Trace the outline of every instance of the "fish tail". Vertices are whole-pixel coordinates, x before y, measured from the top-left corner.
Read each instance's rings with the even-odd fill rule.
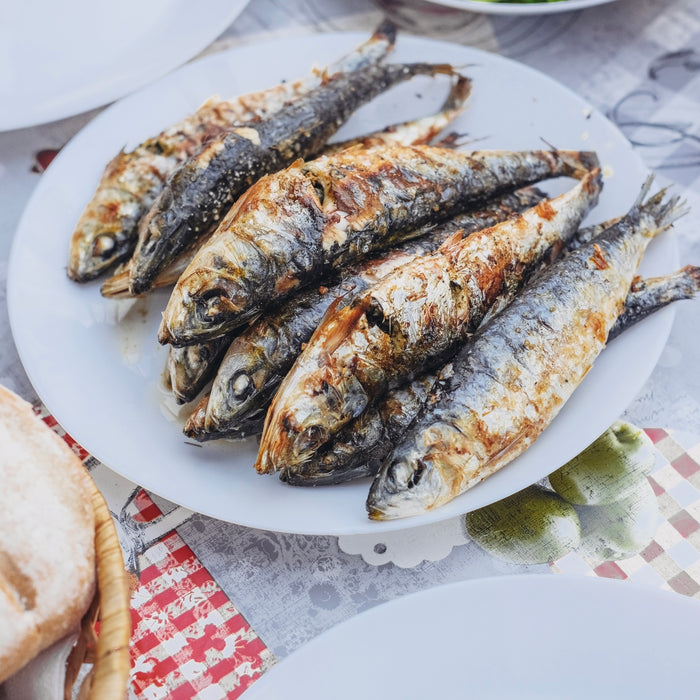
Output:
[[[628,216],[635,218],[646,216],[651,217],[656,226],[648,233],[652,237],[663,231],[667,230],[676,220],[688,213],[689,209],[685,201],[678,196],[674,196],[666,200],[667,189],[663,188],[653,195],[647,198],[650,189],[654,179],[653,174],[647,178],[637,199],[630,210]]]
[[[439,111],[449,111],[461,108],[466,101],[470,94],[472,89],[472,80],[469,78],[459,73],[454,73],[457,79],[450,91],[445,101]]]
[[[444,63],[442,64],[417,63],[408,65],[420,74],[425,73],[432,75],[443,74],[441,75],[462,76],[453,65]]]
[[[391,48],[395,45],[397,34],[397,27],[389,18],[384,18],[374,31],[368,42],[377,42],[382,41],[387,43]]]
[[[543,138],[542,141],[551,149],[552,155],[556,158],[559,163],[558,171],[563,175],[572,177],[577,179],[581,179],[591,171],[600,167],[599,159],[596,151],[579,151],[561,150],[556,147]]]
[[[581,179],[597,168],[599,168],[599,162],[597,154],[592,151],[563,151],[555,149],[554,153],[561,162],[562,166],[561,171],[563,175],[569,176],[577,179]]]

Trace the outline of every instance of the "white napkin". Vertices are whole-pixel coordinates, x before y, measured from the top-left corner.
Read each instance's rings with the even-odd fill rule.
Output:
[[[0,688],[0,700],[62,700],[64,696],[66,661],[78,637],[78,631],[60,640],[42,652],[14,675],[5,681]]]

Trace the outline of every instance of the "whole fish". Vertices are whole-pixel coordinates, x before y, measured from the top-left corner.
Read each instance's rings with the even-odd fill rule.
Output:
[[[310,486],[341,483],[352,479],[375,475],[382,463],[416,418],[438,382],[447,380],[455,369],[449,361],[445,366],[388,392],[382,400],[369,408],[335,435],[331,442],[305,462],[280,471],[280,479],[296,486]],[[687,266],[676,272],[663,276],[645,279],[635,279],[625,301],[625,308],[608,335],[608,342],[633,325],[674,301],[691,299],[700,292],[700,267]]]
[[[211,98],[195,112],[128,152],[121,151],[106,167],[96,191],[79,220],[71,239],[67,272],[69,277],[79,283],[93,279],[133,253],[138,236],[137,225],[150,208],[169,176],[177,167],[196,154],[206,142],[219,136],[232,127],[265,117],[278,110],[290,100],[307,93],[325,79],[329,73],[350,72],[383,58],[394,45],[396,30],[390,23],[383,23],[368,41],[324,71],[315,71],[305,79],[289,81],[265,90],[226,100]]]
[[[420,415],[380,469],[371,486],[366,506],[371,519],[387,520],[417,514],[441,506],[505,465],[526,449],[549,424],[592,366],[622,310],[645,247],[655,235],[668,228],[682,212],[676,199],[667,200],[662,192],[643,203],[649,183],[627,216],[592,241],[553,264],[533,281],[507,308],[477,331],[471,342],[453,359],[453,374],[429,399]]]
[[[557,151],[486,151],[466,153],[428,146],[394,146],[381,149],[350,149],[306,163],[300,161],[282,171],[261,179],[241,197],[208,243],[200,249],[176,285],[163,315],[158,338],[161,343],[184,345],[207,340],[227,332],[332,270],[370,256],[376,249],[387,248],[413,236],[420,227],[451,218],[483,199],[554,176],[578,174],[596,164],[595,154]]]
[[[359,107],[391,87],[418,75],[456,74],[450,66],[420,63],[391,65],[378,63],[369,65],[352,72],[338,73],[326,78],[319,86],[265,118],[232,130],[206,144],[201,151],[174,172],[144,218],[139,222],[139,236],[130,267],[130,287],[133,294],[141,294],[149,289],[162,269],[166,268],[183,249],[215,227],[237,198],[263,175],[285,167],[299,158],[318,154],[329,139]]]
[[[266,408],[273,394],[331,305],[337,310],[349,302],[353,294],[365,289],[396,267],[434,250],[459,229],[466,235],[504,220],[544,199],[545,195],[533,187],[500,197],[479,210],[463,214],[430,230],[420,237],[402,244],[388,253],[344,271],[340,281],[326,286],[307,289],[289,300],[278,310],[269,312],[249,326],[232,341],[216,373],[206,414],[206,425],[214,438],[218,432],[226,432],[251,413]]]
[[[525,211],[518,217],[477,232],[465,238],[457,237],[448,240],[433,254],[408,263],[353,299],[352,303],[325,320],[285,378],[269,409],[255,468],[262,472],[276,471],[305,461],[337,432],[388,389],[445,360],[483,320],[509,300],[548,255],[559,252],[578,229],[583,218],[597,202],[602,185],[600,170],[596,168],[585,176],[573,189]]]
[[[327,145],[322,151],[328,154],[355,147],[371,148],[395,144],[406,145],[429,143],[442,131],[465,109],[471,88],[471,81],[464,76],[457,76],[444,103],[438,112],[426,117],[388,126],[381,130],[345,141]],[[182,251],[169,266],[160,271],[151,288],[157,288],[175,284],[206,238],[201,241],[195,241],[195,244]],[[109,298],[129,298],[133,296],[129,287],[129,268],[127,264],[104,282],[101,288],[102,295]]]

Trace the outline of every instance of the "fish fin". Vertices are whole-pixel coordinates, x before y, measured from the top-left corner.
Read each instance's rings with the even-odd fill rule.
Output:
[[[326,311],[322,319],[309,340],[309,344],[314,344],[322,340],[324,351],[330,356],[347,336],[348,331],[367,310],[370,302],[370,295],[366,294],[356,303],[352,303],[341,310],[343,314],[337,315],[338,307],[350,291],[334,300]]]
[[[369,41],[387,41],[387,42],[391,48],[395,45],[397,34],[397,25],[387,18],[384,18],[374,31]]]
[[[450,257],[453,253],[461,251],[462,245],[465,234],[464,229],[459,229],[445,240],[435,252]]]
[[[639,195],[628,213],[629,218],[639,216],[642,212],[654,219],[657,227],[650,232],[652,237],[663,231],[667,230],[675,221],[689,212],[688,204],[678,196],[674,196],[666,201],[667,188],[663,188],[649,198],[647,196],[653,182],[654,176],[650,175],[643,185]]]
[[[134,298],[129,286],[129,270],[128,266],[122,266],[119,270],[104,282],[101,287],[100,291],[103,297],[117,299]]]
[[[205,441],[207,432],[205,428],[204,419],[210,395],[206,394],[197,404],[183,426],[183,433],[188,437],[200,441]]]
[[[472,87],[472,80],[464,75],[457,73],[456,75],[457,79],[451,89],[444,103],[438,111],[441,112],[459,109],[461,111],[471,93]]]

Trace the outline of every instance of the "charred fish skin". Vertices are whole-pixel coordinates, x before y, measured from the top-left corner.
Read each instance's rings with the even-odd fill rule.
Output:
[[[117,154],[107,166],[101,178],[96,191],[81,216],[71,238],[67,271],[69,278],[77,282],[86,282],[97,277],[133,253],[138,237],[138,223],[151,207],[170,174],[188,158],[193,157],[208,140],[218,137],[228,129],[271,114],[295,97],[304,94],[321,82],[328,73],[353,71],[381,59],[394,47],[397,29],[389,22],[384,21],[369,40],[322,72],[317,70],[305,79],[286,82],[268,89],[227,100],[211,98],[192,114],[138,145],[134,150]]]
[[[439,112],[430,116],[389,126],[382,130],[324,147],[323,154],[334,153],[350,148],[372,148],[394,144],[402,144],[406,145],[427,143],[437,136],[452,120],[466,108],[472,82],[464,76],[458,76]],[[152,284],[152,289],[175,284],[193,257],[198,246],[194,245],[185,249],[166,267],[161,270]],[[102,295],[109,298],[133,298],[129,285],[129,267],[120,268],[102,284],[101,291]]]
[[[505,195],[477,211],[465,213],[439,226],[431,225],[421,237],[406,242],[387,254],[352,268],[339,282],[303,291],[283,305],[279,310],[270,312],[247,328],[232,342],[216,374],[207,411],[207,427],[211,432],[226,431],[251,412],[266,408],[273,394],[331,305],[335,304],[334,310],[342,308],[351,300],[352,295],[364,290],[383,276],[400,265],[434,250],[450,236],[459,230],[465,235],[502,221],[543,199],[545,195],[534,188],[527,189]]]
[[[423,375],[408,384],[388,392],[384,398],[342,429],[325,448],[304,463],[280,472],[280,478],[294,486],[310,486],[339,483],[366,476],[374,476],[385,459],[419,414],[437,383],[454,373],[453,364],[449,362],[437,372]],[[608,343],[630,327],[671,303],[694,298],[700,291],[700,267],[686,266],[672,274],[646,279],[635,279],[625,301],[624,310],[608,335]]]
[[[551,421],[582,380],[607,341],[608,334],[622,310],[644,249],[654,235],[669,227],[681,212],[675,199],[666,202],[663,192],[644,203],[637,203],[625,218],[587,245],[557,261],[520,294],[503,312],[479,329],[469,345],[453,359],[454,374],[427,403],[416,422],[379,471],[372,484],[366,505],[370,518],[384,520],[416,515],[445,504],[522,453]]]
[[[162,344],[186,345],[215,337],[242,324],[265,308],[313,282],[333,268],[352,263],[413,236],[420,227],[444,221],[489,197],[551,177],[578,174],[596,162],[595,153],[548,151],[511,152],[485,151],[470,154],[429,146],[394,146],[383,149],[352,150],[294,165],[258,181],[238,201],[210,241],[200,249],[176,285],[164,313],[158,337]]]
[[[133,294],[140,294],[148,290],[162,268],[166,266],[192,241],[218,225],[219,221],[240,195],[263,175],[284,168],[299,158],[317,154],[329,139],[347,120],[357,108],[393,86],[418,75],[453,74],[451,67],[418,63],[402,65],[380,64],[367,66],[349,73],[337,73],[303,96],[267,118],[230,131],[224,137],[208,143],[198,155],[175,171],[139,226],[139,238],[130,270],[130,286]]]
[[[330,437],[372,404],[387,390],[445,361],[493,308],[500,308],[539,268],[546,257],[562,249],[597,200],[603,183],[599,169],[593,170],[571,190],[553,199],[544,201],[513,219],[462,238],[449,239],[435,253],[398,268],[321,325],[283,382],[269,409],[256,467],[260,472],[288,469],[309,459]]]
[[[274,376],[280,362],[285,364],[283,374],[300,350],[301,344],[307,341],[335,296],[349,297],[351,291],[364,283],[356,279],[335,286],[330,296],[324,288],[302,292],[287,312],[283,309],[270,317],[270,323],[263,323],[262,345],[277,348],[276,361],[248,373],[249,377],[254,378],[258,388],[250,396],[256,407],[268,402],[272,392],[282,378]],[[223,354],[237,331],[204,343],[170,349],[166,370],[177,403],[188,403],[199,393],[216,371]],[[439,112],[429,117],[396,125],[383,131],[359,137],[336,147],[357,147],[370,148],[389,143],[413,143],[432,139],[453,118],[465,108],[470,89],[470,81],[460,76]],[[401,251],[387,256],[394,260],[399,253],[416,254],[435,248],[446,238],[448,230],[456,230],[461,221],[471,231],[476,226],[484,227],[545,197],[533,187],[503,197],[480,212],[457,218],[444,227],[442,234],[430,233],[434,227],[427,227],[427,234],[415,246],[410,242],[399,247]],[[124,270],[107,280],[102,287],[102,294],[114,298],[129,297],[128,270]],[[170,268],[161,272],[154,285],[175,283],[195,252],[187,249]],[[234,427],[218,413],[211,420],[229,431]],[[294,349],[290,347],[284,336],[290,323],[293,327]],[[379,273],[364,269],[361,273],[369,279]],[[374,266],[384,271],[386,265],[377,261]],[[270,381],[262,378],[261,371],[272,377]],[[235,391],[229,390],[230,396],[239,396]],[[229,354],[238,354],[232,346]],[[240,386],[242,378],[237,376],[236,380]],[[249,388],[243,394],[248,397]],[[280,357],[283,347],[285,355]],[[266,360],[271,353],[265,353]],[[215,385],[213,393],[218,393]]]

